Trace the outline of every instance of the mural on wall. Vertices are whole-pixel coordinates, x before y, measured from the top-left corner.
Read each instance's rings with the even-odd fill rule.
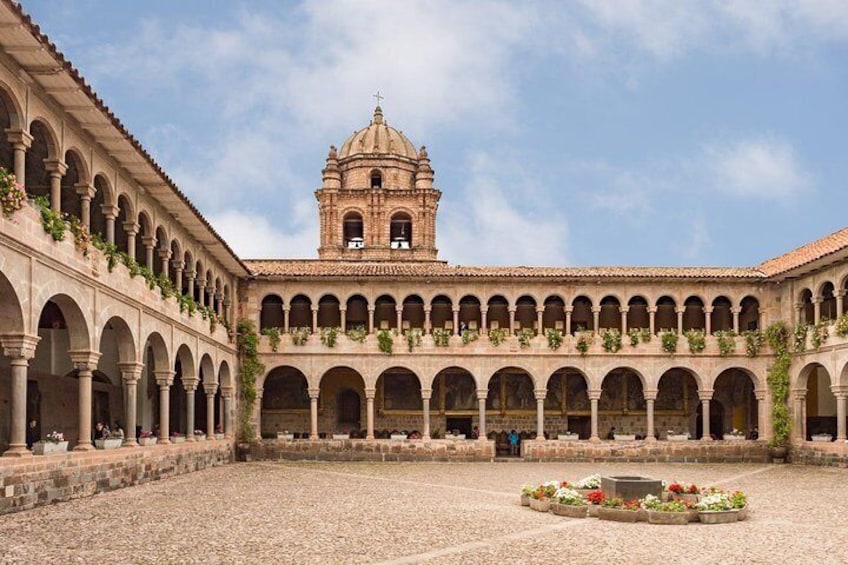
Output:
[[[586,381],[581,373],[561,371],[556,373],[549,379],[545,407],[545,411],[556,412],[561,411],[565,408],[570,413],[591,410]]]
[[[602,392],[599,402],[599,410],[616,411],[645,411],[646,407],[641,380],[633,373],[628,371],[609,373],[602,383]]]
[[[666,374],[660,379],[657,396],[655,403],[655,409],[659,411],[664,410],[684,410],[684,384],[687,378],[691,378],[688,374],[679,372],[671,372]]]
[[[310,404],[307,381],[301,374],[274,371],[269,375],[264,384],[263,390],[262,409],[281,410],[310,410]]]
[[[448,411],[466,411],[475,409],[477,403],[475,382],[469,373],[459,373],[457,374],[448,374],[444,375],[444,409]]]
[[[422,410],[421,388],[418,379],[414,374],[407,372],[398,372],[396,373],[385,373],[381,379],[382,388],[383,408],[387,410]]]
[[[524,373],[497,373],[489,382],[488,393],[486,403],[487,410],[535,410],[536,405],[533,384],[529,376]]]

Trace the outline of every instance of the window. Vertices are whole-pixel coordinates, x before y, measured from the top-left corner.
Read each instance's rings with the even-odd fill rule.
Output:
[[[364,247],[364,241],[363,234],[364,232],[362,219],[360,214],[354,212],[346,215],[343,222],[343,235],[345,248],[358,249]]]
[[[370,186],[373,190],[373,188],[382,188],[382,173],[378,170],[373,170],[370,175]]]
[[[398,213],[392,217],[390,228],[390,245],[392,249],[410,249],[412,238],[412,222],[410,216],[405,213]]]

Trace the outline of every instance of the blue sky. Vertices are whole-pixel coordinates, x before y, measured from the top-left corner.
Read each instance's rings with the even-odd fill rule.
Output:
[[[369,122],[379,88],[387,121],[429,152],[442,196],[438,221],[440,257],[461,265],[752,265],[844,227],[848,170],[848,3],[841,0],[696,2],[647,0],[526,2],[469,1],[373,2],[324,0],[320,2],[153,0],[142,2],[24,0],[21,4],[243,258],[315,258],[318,242],[316,190],[328,148]]]

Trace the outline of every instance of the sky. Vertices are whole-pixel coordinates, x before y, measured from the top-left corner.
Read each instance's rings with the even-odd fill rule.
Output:
[[[328,149],[370,122],[379,89],[386,122],[404,132],[416,147],[426,145],[442,195],[437,220],[439,258],[460,265],[752,266],[846,226],[848,149],[848,3],[843,0],[701,1],[676,0],[556,1],[437,0],[407,1],[149,0],[140,3],[103,0],[22,0],[23,7],[242,258],[315,258],[318,244],[317,190]]]

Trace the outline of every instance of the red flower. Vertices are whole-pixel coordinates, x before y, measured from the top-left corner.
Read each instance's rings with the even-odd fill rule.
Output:
[[[699,489],[695,484],[691,484],[688,489],[687,492],[690,494],[699,494]]]
[[[589,502],[594,505],[600,505],[604,503],[606,499],[605,495],[602,491],[599,490],[588,493],[586,497]]]
[[[668,491],[674,493],[679,494],[683,494],[684,490],[683,486],[678,483],[674,482],[676,483],[671,483],[668,487]]]

